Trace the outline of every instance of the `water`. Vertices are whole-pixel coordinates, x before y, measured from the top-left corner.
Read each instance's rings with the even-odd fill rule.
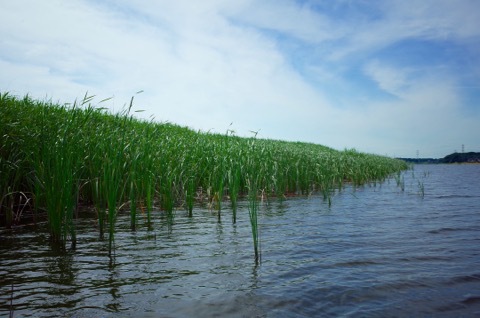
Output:
[[[99,241],[94,219],[80,219],[77,251],[65,255],[51,250],[48,243],[48,234],[45,227],[18,229],[0,232],[0,316],[29,317],[324,317],[407,317],[411,316],[462,317],[480,316],[480,165],[419,165],[403,174],[403,189],[394,178],[384,183],[355,189],[349,187],[334,195],[331,207],[319,197],[293,198],[283,202],[274,201],[260,206],[261,265],[255,265],[246,201],[240,206],[237,225],[231,224],[231,212],[225,209],[220,224],[216,214],[197,207],[192,220],[179,210],[171,228],[157,215],[155,231],[149,232],[142,228],[135,233],[129,232],[129,218],[120,216],[115,257],[108,257],[107,241]]]

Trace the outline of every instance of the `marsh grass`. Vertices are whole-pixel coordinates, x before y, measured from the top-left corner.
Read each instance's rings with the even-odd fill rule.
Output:
[[[10,229],[14,223],[16,216],[22,214],[19,205],[22,193],[15,190],[20,188],[21,176],[21,160],[17,151],[13,151],[7,158],[0,157],[0,175],[2,176],[0,180],[0,211],[3,210],[5,217],[5,226]]]
[[[51,127],[50,132],[43,128],[49,126],[49,108],[41,108],[40,121],[42,126],[37,137],[40,142],[38,151],[33,154],[33,166],[37,193],[44,201],[52,243],[65,247],[66,241],[70,239],[72,249],[76,247],[76,233],[73,219],[76,208],[80,179],[81,157],[80,150],[77,146],[80,140],[79,130],[81,131],[92,110],[91,106],[81,111],[78,107],[89,103],[91,97],[85,96],[80,105],[75,102],[72,108],[68,109],[64,106],[55,108],[62,116],[62,121]],[[80,111],[83,116],[79,116]]]
[[[8,225],[27,202],[33,211],[46,211],[52,240],[64,244],[69,239],[76,246],[75,219],[78,203],[95,207],[100,238],[108,233],[109,250],[113,252],[117,215],[125,209],[130,215],[130,226],[133,231],[144,225],[149,231],[155,226],[154,211],[162,213],[171,225],[179,207],[184,206],[187,215],[194,217],[195,202],[202,204],[208,201],[220,221],[225,203],[230,200],[233,224],[237,221],[237,201],[243,198],[249,199],[249,212],[256,257],[259,261],[259,241],[257,215],[258,200],[284,199],[290,195],[322,195],[330,204],[333,191],[341,189],[344,183],[351,183],[356,186],[375,181],[381,181],[390,175],[408,168],[404,162],[386,157],[362,153],[352,149],[340,151],[316,144],[259,139],[256,131],[251,139],[238,137],[230,130],[225,134],[199,132],[172,124],[141,120],[134,117],[133,98],[121,113],[112,114],[102,107],[105,100],[93,105],[93,96],[85,96],[80,102],[73,105],[61,105],[57,103],[36,101],[27,96],[20,99],[5,93],[0,95],[0,173],[0,217]]]
[[[405,182],[404,175],[400,172],[402,171],[397,171],[394,176],[397,186],[398,187],[403,191],[405,191]]]
[[[420,180],[418,180],[418,184],[419,194],[423,199],[425,196],[425,189],[424,182]]]

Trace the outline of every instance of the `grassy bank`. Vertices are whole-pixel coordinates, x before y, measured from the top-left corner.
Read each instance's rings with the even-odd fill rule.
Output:
[[[319,192],[329,201],[331,189],[341,188],[345,181],[360,185],[373,181],[382,180],[393,173],[406,168],[405,162],[385,157],[361,153],[354,150],[337,151],[317,144],[236,137],[230,132],[218,134],[200,132],[168,123],[150,122],[134,118],[131,102],[122,113],[111,114],[100,107],[101,103],[94,106],[92,98],[87,96],[83,100],[69,106],[34,100],[28,97],[20,98],[4,93],[0,95],[0,217],[7,228],[19,220],[22,214],[33,211],[33,216],[46,213],[53,241],[63,244],[69,240],[74,247],[76,241],[74,219],[80,212],[79,206],[93,207],[96,213],[101,237],[108,234],[110,245],[114,243],[115,220],[120,209],[131,215],[131,226],[134,231],[140,221],[139,212],[145,216],[140,219],[151,229],[155,224],[151,214],[154,208],[163,210],[168,219],[173,219],[176,211],[183,209],[192,217],[194,202],[205,201],[221,216],[222,206],[228,204],[232,207],[232,222],[236,221],[236,205],[239,197],[257,198],[261,195],[269,197]]]

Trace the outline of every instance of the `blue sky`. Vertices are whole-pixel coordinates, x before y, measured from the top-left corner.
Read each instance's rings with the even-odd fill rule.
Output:
[[[223,133],[232,128],[240,136],[251,136],[251,131],[259,131],[258,137],[324,144],[337,149],[354,148],[360,151],[390,156],[415,157],[418,150],[420,157],[442,157],[454,151],[480,151],[480,2],[475,0],[370,1],[354,0],[326,1],[248,0],[158,1],[19,0],[0,2],[0,91],[22,96],[27,93],[36,98],[70,103],[88,93],[97,96],[97,100],[114,97],[102,105],[118,112],[135,95],[135,109],[145,111],[137,114],[143,118],[153,117],[160,122],[168,121],[200,130]]]

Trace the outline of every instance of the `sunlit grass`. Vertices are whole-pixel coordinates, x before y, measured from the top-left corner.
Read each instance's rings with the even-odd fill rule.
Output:
[[[46,211],[53,241],[64,245],[68,240],[75,247],[76,239],[74,220],[78,204],[94,207],[97,215],[100,238],[108,233],[110,250],[114,250],[114,236],[117,216],[123,209],[129,213],[131,230],[144,226],[151,230],[156,225],[152,212],[162,210],[168,221],[173,224],[175,215],[182,209],[193,218],[195,204],[209,204],[220,220],[224,213],[225,202],[230,201],[233,224],[237,219],[237,202],[242,197],[249,199],[252,232],[258,254],[258,230],[256,201],[260,195],[264,198],[283,198],[288,195],[303,195],[320,194],[331,203],[332,190],[339,189],[347,182],[357,186],[374,181],[381,181],[390,175],[407,168],[404,162],[386,157],[362,153],[352,150],[339,151],[317,144],[262,139],[237,137],[230,130],[225,134],[203,133],[168,123],[140,120],[134,117],[133,100],[121,113],[113,114],[93,103],[93,97],[89,96],[72,106],[34,100],[27,96],[21,99],[5,93],[0,96],[0,126],[2,138],[0,142],[0,214],[6,224],[11,224],[15,214],[22,208],[18,202],[27,202],[33,211]]]

